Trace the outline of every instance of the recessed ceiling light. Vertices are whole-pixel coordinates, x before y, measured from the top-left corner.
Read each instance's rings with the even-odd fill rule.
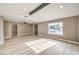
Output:
[[[23,9],[26,10],[26,8]]]
[[[61,5],[60,8],[63,8],[63,5]]]
[[[43,15],[38,15],[41,16]]]

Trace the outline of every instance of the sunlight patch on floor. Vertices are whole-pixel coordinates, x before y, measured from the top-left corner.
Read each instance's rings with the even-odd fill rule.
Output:
[[[39,53],[43,51],[56,44],[56,42],[54,42],[51,40],[49,40],[41,38],[41,39],[31,41],[24,43],[31,48],[34,52]]]

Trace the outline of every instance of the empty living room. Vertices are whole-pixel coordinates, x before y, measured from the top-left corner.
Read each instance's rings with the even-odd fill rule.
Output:
[[[0,55],[79,55],[79,3],[0,3]]]

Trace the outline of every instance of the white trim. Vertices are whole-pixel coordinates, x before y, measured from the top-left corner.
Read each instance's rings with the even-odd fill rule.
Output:
[[[25,33],[23,34],[16,34],[18,35],[14,37],[20,36],[27,35],[33,35],[33,33]],[[10,38],[14,38],[10,36],[6,36],[8,37],[4,37],[4,39]]]
[[[54,23],[50,23],[48,24],[48,34],[61,35],[61,36],[65,35],[63,34],[63,30],[62,30],[62,33],[60,34],[60,33],[56,33],[56,32],[50,32],[50,29],[49,29],[50,25],[53,25],[53,24],[55,25],[59,23],[59,24],[62,24],[63,27],[64,22],[63,21],[60,21],[60,22],[54,22]],[[62,29],[63,29],[63,28]]]
[[[47,38],[51,38],[63,41],[75,44],[79,44],[79,42],[72,41],[70,40],[62,39],[56,38],[49,36],[42,35],[38,34],[38,36],[47,37]]]
[[[11,36],[6,36],[8,37],[4,37],[4,39],[7,38],[11,38]]]
[[[17,34],[17,36],[26,35],[30,35],[34,33],[25,33],[23,34]]]

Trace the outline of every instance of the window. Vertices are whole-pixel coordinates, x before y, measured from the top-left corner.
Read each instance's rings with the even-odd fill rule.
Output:
[[[48,33],[51,34],[63,35],[63,22],[58,22],[56,23],[52,23],[48,24]]]

